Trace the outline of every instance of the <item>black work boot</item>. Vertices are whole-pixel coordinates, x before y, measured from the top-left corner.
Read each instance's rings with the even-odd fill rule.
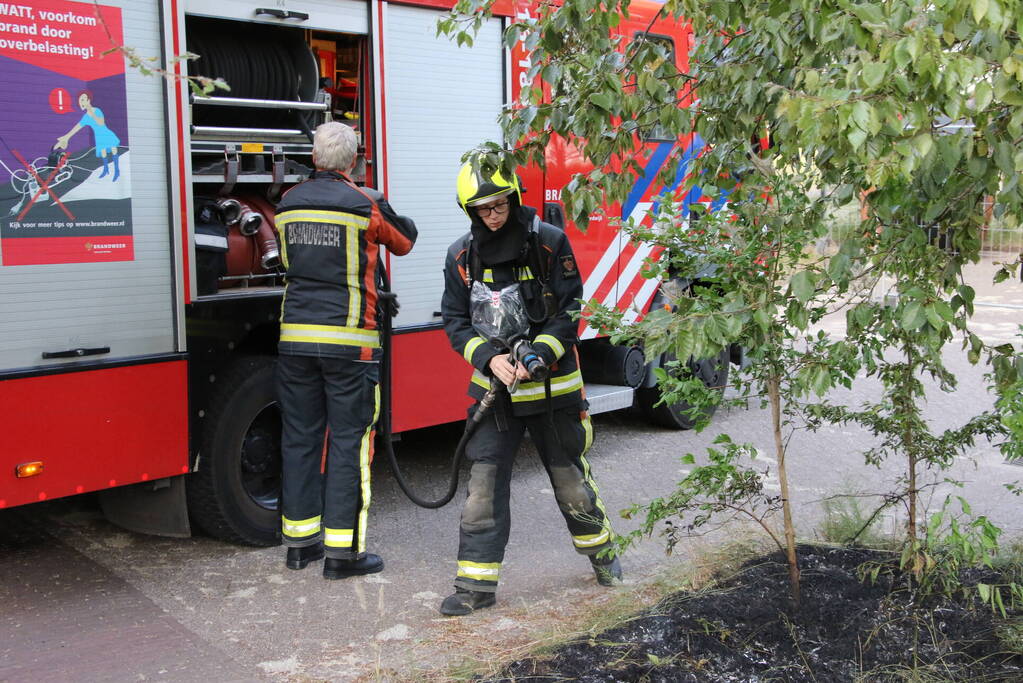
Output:
[[[460,616],[467,615],[476,610],[493,606],[496,602],[496,594],[492,592],[486,592],[472,591],[456,587],[456,592],[444,600],[440,608],[441,613],[448,616]]]
[[[323,572],[324,578],[332,580],[375,573],[382,571],[384,567],[384,563],[381,557],[375,554],[367,553],[363,558],[355,560],[346,560],[326,557]]]
[[[617,556],[605,557],[590,556],[590,562],[595,574],[598,583],[603,586],[611,586],[623,582],[623,572],[619,560]]]
[[[286,565],[288,569],[299,570],[304,569],[310,562],[317,561],[324,557],[324,545],[318,544],[302,547],[288,547],[287,554]]]

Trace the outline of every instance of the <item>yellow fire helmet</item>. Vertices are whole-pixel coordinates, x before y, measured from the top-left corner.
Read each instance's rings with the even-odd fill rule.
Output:
[[[508,181],[498,170],[491,175],[487,175],[481,170],[477,157],[461,166],[457,181],[457,192],[458,202],[462,209],[472,218],[468,211],[469,207],[488,202],[501,197],[514,193],[521,204],[521,190],[517,176],[513,174]]]

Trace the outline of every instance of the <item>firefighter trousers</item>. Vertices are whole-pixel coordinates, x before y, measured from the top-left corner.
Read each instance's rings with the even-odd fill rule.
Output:
[[[456,587],[481,592],[496,592],[510,528],[510,484],[513,461],[527,428],[547,473],[576,551],[585,555],[596,555],[613,541],[613,533],[585,455],[592,441],[592,425],[584,406],[555,410],[552,417],[549,413],[515,417],[506,409],[499,420],[492,412],[482,420],[466,447],[466,456],[471,465],[467,496],[461,517]]]
[[[379,412],[378,363],[319,356],[282,355],[278,357],[277,390],[282,420],[282,532],[284,546],[303,547],[324,542],[327,558],[358,559],[364,555],[367,516],[371,498],[370,465],[373,453],[374,428]],[[329,426],[326,461],[322,469],[326,430]]]

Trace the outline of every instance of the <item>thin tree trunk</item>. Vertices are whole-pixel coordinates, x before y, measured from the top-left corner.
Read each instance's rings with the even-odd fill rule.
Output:
[[[907,540],[915,549],[917,540],[917,463],[918,459],[915,450],[915,443],[913,430],[911,422],[907,421],[902,437],[903,442],[902,446],[907,456],[908,472],[908,503]],[[911,385],[914,368],[914,358],[911,350],[906,349],[907,362],[904,372],[904,380],[903,385],[907,393]],[[901,413],[909,421],[915,408],[912,398],[906,394],[897,404],[901,403]],[[913,571],[917,575],[919,564],[914,556]]]
[[[790,586],[794,607],[798,610],[800,603],[800,576],[796,553],[795,533],[792,518],[786,467],[785,462],[785,449],[782,436],[780,384],[779,376],[775,375],[768,379],[767,386],[771,409],[779,477],[781,492],[787,556],[789,568]]]
[[[916,473],[917,457],[912,453],[908,457],[909,480],[908,507],[909,505],[907,531],[909,542],[915,544],[917,537],[917,521],[916,517],[917,503],[917,496]]]

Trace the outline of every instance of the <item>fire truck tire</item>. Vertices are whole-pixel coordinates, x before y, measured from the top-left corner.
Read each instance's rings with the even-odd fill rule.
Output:
[[[671,429],[685,430],[694,428],[696,422],[688,413],[690,406],[685,401],[674,404],[660,403],[661,391],[659,386],[637,389],[637,402],[642,411],[653,424]],[[730,351],[726,348],[717,357],[699,360],[691,359],[683,371],[691,373],[700,379],[706,386],[715,388],[722,394],[727,383],[729,368]],[[665,352],[661,357],[661,366],[676,359],[675,353]],[[705,414],[710,418],[717,406],[713,406],[706,409]]]
[[[268,356],[251,356],[240,359],[219,375],[204,418],[197,470],[187,479],[187,496],[191,521],[207,533],[219,539],[246,545],[269,546],[280,544],[280,520],[278,508],[280,485],[280,420],[274,391],[275,359]]]

